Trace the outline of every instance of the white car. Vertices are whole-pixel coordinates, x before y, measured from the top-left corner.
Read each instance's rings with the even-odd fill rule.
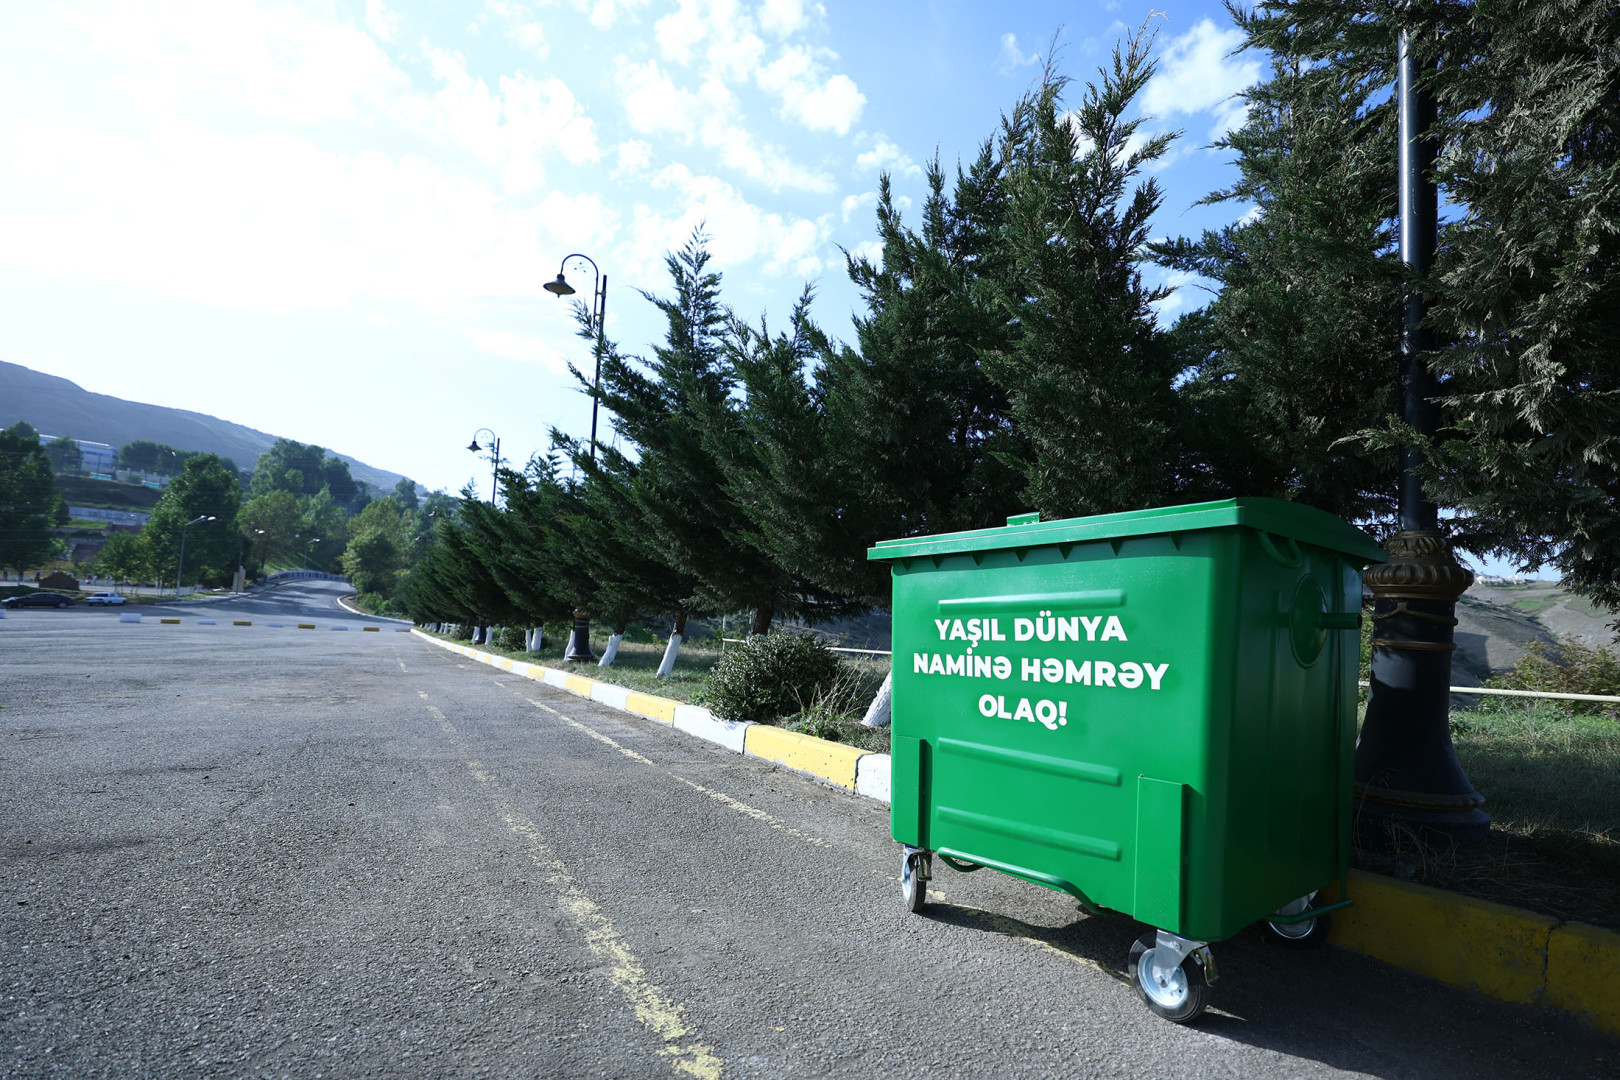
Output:
[[[88,605],[122,605],[127,602],[125,597],[113,592],[100,592],[85,597],[83,602]]]

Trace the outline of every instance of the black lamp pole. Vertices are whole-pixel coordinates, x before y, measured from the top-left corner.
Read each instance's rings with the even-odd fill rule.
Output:
[[[604,329],[607,280],[592,259],[580,253],[573,253],[563,259],[556,279],[543,285],[544,289],[560,297],[574,295],[577,291],[566,281],[564,269],[568,260],[576,258],[583,260],[590,265],[595,275],[596,283],[591,310],[591,323],[596,337],[595,362],[592,391],[593,397],[590,441],[592,461],[596,459],[601,357],[604,349]]]
[[[500,455],[500,441],[490,429],[480,428],[474,434],[467,448],[471,452],[475,453],[482,449],[490,451],[492,464],[492,487],[491,502],[493,506],[496,501]],[[478,441],[478,437],[482,434],[488,436],[490,442],[481,446]]]
[[[567,282],[564,271],[568,260],[578,258],[589,264],[595,274],[596,284],[591,310],[591,328],[595,334],[595,370],[593,378],[590,446],[593,463],[597,455],[597,431],[600,396],[600,372],[602,355],[604,350],[604,332],[607,280],[593,260],[580,252],[563,257],[557,278],[542,287],[560,298],[573,295],[577,291]],[[595,660],[589,644],[589,617],[585,611],[575,610],[573,625],[564,659],[577,662]]]
[[[1363,578],[1374,597],[1371,691],[1355,759],[1355,789],[1364,842],[1389,839],[1367,829],[1381,823],[1448,840],[1478,839],[1488,831],[1490,818],[1458,762],[1448,729],[1456,601],[1473,581],[1473,574],[1459,564],[1439,527],[1437,506],[1424,493],[1418,471],[1424,458],[1418,446],[1402,447],[1398,494],[1400,529],[1386,544],[1391,560],[1368,570]],[[1422,80],[1428,66],[1417,58],[1410,28],[1399,37],[1399,106],[1400,255],[1409,279],[1423,279],[1432,268],[1438,241],[1437,193],[1433,173],[1437,150],[1434,134],[1435,101]],[[1403,419],[1420,435],[1436,434],[1435,386],[1425,356],[1432,347],[1424,296],[1413,283],[1405,291],[1400,367]]]

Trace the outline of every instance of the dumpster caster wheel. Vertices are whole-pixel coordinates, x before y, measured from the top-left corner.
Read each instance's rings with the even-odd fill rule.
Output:
[[[1270,940],[1287,948],[1310,948],[1319,946],[1325,942],[1331,916],[1324,914],[1298,922],[1268,922],[1264,924],[1264,934]],[[1286,905],[1275,914],[1282,915],[1298,915],[1311,911],[1315,906],[1315,892]]]
[[[1206,950],[1203,945],[1160,932],[1142,936],[1131,947],[1128,972],[1135,989],[1150,1011],[1171,1022],[1183,1024],[1196,1020],[1207,1007],[1208,988],[1201,956]]]
[[[908,911],[914,913],[919,912],[926,902],[926,882],[931,876],[931,860],[928,851],[907,847],[903,854],[901,881],[903,903]]]

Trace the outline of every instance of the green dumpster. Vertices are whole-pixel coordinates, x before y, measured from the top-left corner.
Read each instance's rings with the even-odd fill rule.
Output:
[[[870,549],[868,558],[893,562],[892,834],[903,845],[902,896],[914,911],[923,904],[935,854],[959,871],[986,867],[1071,894],[1090,912],[1117,910],[1158,929],[1133,946],[1130,968],[1139,993],[1154,1012],[1180,1023],[1197,1018],[1216,971],[1207,945],[1262,921],[1286,944],[1318,941],[1327,919],[1314,894],[1347,872],[1362,566],[1386,557],[1370,537],[1323,511],[1274,499],[1240,499],[1045,522],[1032,513],[1009,519],[1007,527],[885,541]]]

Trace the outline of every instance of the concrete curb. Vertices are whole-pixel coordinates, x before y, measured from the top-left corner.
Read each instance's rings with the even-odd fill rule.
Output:
[[[1620,1035],[1620,933],[1358,871],[1350,871],[1349,885],[1354,907],[1333,913],[1328,942],[1428,978],[1478,991],[1501,1001],[1556,1008],[1605,1033]],[[890,757],[770,726],[721,721],[703,708],[624,689],[568,672],[513,660],[440,639],[414,629],[412,633],[430,643],[472,659],[665,724],[735,752],[746,754],[884,803],[890,802]],[[1322,893],[1329,901],[1338,899],[1336,885]]]
[[[516,660],[457,643],[453,643],[413,628],[412,633],[423,640],[467,658],[666,725],[734,752],[756,757],[823,782],[886,803],[889,798],[889,757],[767,725],[727,721],[716,717],[705,708],[612,685],[569,671]]]
[[[1333,914],[1327,941],[1437,981],[1476,990],[1501,1001],[1546,1006],[1570,1013],[1595,1029],[1620,1036],[1620,933],[1373,874],[1351,870],[1348,887],[1355,906]],[[1337,899],[1337,887],[1325,891],[1323,895]]]

